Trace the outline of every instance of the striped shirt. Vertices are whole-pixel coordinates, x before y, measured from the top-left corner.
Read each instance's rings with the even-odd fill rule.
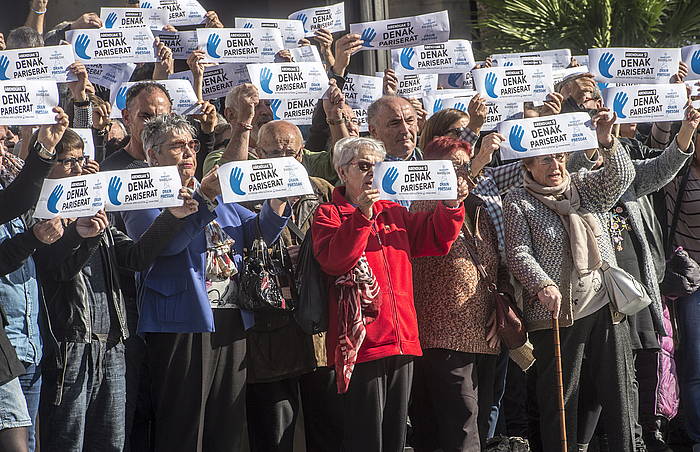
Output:
[[[682,201],[678,223],[674,238],[674,245],[683,247],[695,261],[700,262],[700,167],[693,165],[688,180],[687,185],[683,194]],[[664,188],[664,192],[667,215],[668,226],[670,229],[670,224],[673,218],[673,213],[679,186],[684,175],[680,174]]]

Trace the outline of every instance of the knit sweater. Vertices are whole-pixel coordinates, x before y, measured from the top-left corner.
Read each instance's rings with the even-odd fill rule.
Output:
[[[527,329],[531,331],[551,328],[551,315],[542,304],[532,298],[546,286],[554,285],[558,287],[562,296],[559,320],[561,327],[573,325],[572,292],[571,276],[573,265],[568,235],[558,214],[547,207],[522,187],[511,191],[504,200],[504,211],[507,263],[512,273],[524,287],[525,293],[524,312]],[[571,182],[578,189],[582,210],[592,213],[601,225],[605,225],[609,215],[608,211],[612,208],[634,179],[635,171],[630,157],[615,139],[612,149],[603,153],[605,164],[602,169],[591,171],[583,170],[571,174]],[[615,255],[609,234],[604,233],[596,238],[602,260],[612,265],[616,265]]]

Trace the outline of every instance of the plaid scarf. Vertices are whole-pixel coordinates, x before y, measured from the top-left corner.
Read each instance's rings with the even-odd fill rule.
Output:
[[[358,354],[366,335],[366,325],[374,321],[379,314],[381,301],[379,286],[364,253],[355,266],[347,273],[337,278],[335,284],[339,288],[338,311],[338,342],[335,352],[336,383],[339,395],[347,392]]]
[[[0,182],[5,187],[12,183],[19,173],[24,165],[24,161],[14,155],[8,151],[4,150],[0,150]]]

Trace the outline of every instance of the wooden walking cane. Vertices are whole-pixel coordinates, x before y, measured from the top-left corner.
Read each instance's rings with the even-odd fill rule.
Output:
[[[561,448],[562,452],[568,452],[566,429],[566,420],[564,398],[563,373],[562,369],[559,324],[558,317],[553,315],[552,319],[554,352],[556,371],[557,392],[559,409],[560,434],[561,438]]]

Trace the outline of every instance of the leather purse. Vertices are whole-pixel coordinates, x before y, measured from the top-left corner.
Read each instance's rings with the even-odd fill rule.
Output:
[[[633,315],[639,312],[651,304],[651,300],[644,286],[631,275],[624,270],[617,267],[611,266],[606,262],[603,262],[601,269],[604,283],[615,309],[619,312],[626,315]]]
[[[506,292],[499,290],[497,284],[489,275],[484,266],[480,261],[477,254],[477,242],[476,235],[471,233],[463,224],[463,230],[466,238],[470,236],[471,240],[466,240],[466,247],[474,264],[482,279],[488,282],[487,290],[492,295],[494,302],[494,306],[498,336],[505,347],[510,350],[516,349],[524,345],[527,340],[527,334],[522,312],[517,305],[512,295]],[[475,222],[478,225],[478,213]]]

